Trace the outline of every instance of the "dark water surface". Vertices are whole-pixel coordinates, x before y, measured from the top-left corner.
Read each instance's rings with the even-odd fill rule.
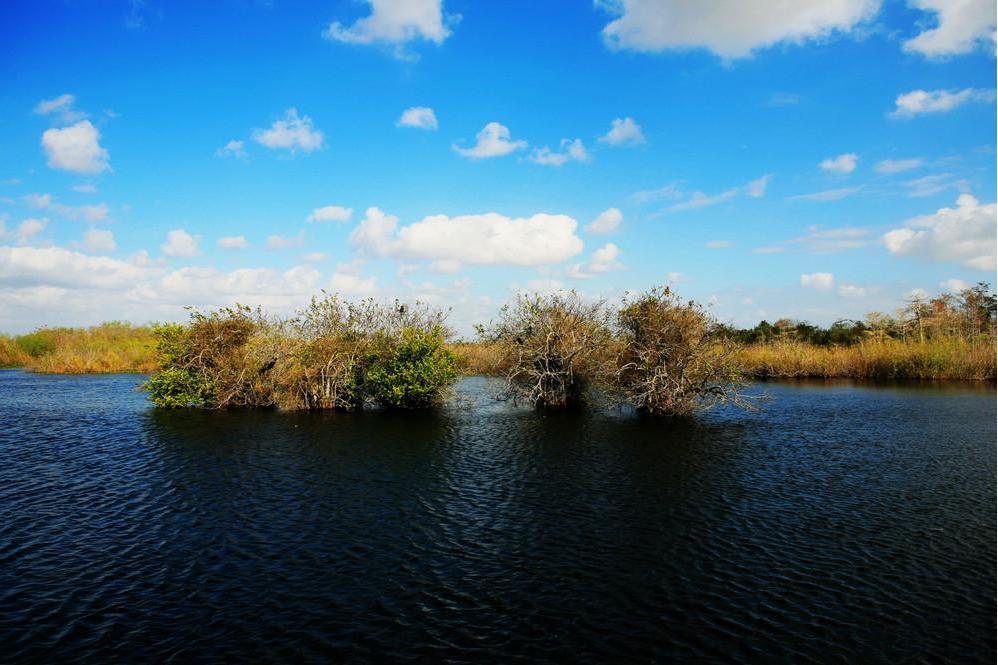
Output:
[[[859,387],[846,384],[764,386],[776,398],[760,413],[713,411],[695,423],[651,422],[623,415],[540,415],[488,400],[484,379],[463,380],[459,402],[435,414],[304,415],[269,412],[156,412],[134,390],[140,376],[54,377],[0,371],[0,662],[302,662],[720,662],[995,662],[996,416],[994,387]]]

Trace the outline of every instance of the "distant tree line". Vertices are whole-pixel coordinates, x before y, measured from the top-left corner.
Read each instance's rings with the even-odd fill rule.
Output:
[[[934,339],[955,337],[972,342],[993,340],[995,335],[996,313],[996,295],[989,283],[981,282],[956,294],[943,293],[933,297],[912,296],[903,307],[894,314],[870,311],[863,320],[841,319],[826,327],[784,317],[772,323],[764,320],[752,328],[739,328],[721,324],[718,328],[719,335],[743,345],[768,343],[776,341],[791,340],[817,346],[849,346],[871,339],[896,339],[908,341],[925,341]]]

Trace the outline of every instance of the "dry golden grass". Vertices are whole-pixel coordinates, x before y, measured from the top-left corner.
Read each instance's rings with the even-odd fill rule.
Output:
[[[0,368],[26,367],[32,357],[18,345],[15,337],[4,335],[0,335]]]
[[[744,347],[736,352],[736,362],[752,376],[760,378],[799,377],[832,378],[934,379],[994,380],[996,376],[996,349],[994,340],[985,338],[973,343],[953,336],[920,342],[891,339],[865,341],[854,346],[820,347],[794,341],[787,341]]]
[[[459,371],[465,375],[497,375],[502,373],[501,363],[502,359],[501,351],[497,346],[480,342],[457,342],[448,344],[447,348],[457,356],[459,365]]]
[[[995,380],[996,376],[996,350],[994,340],[985,338],[973,343],[953,336],[920,342],[890,339],[866,341],[859,345],[840,347],[821,347],[794,341],[747,346],[736,351],[735,360],[750,376],[758,378],[851,378]],[[158,369],[154,349],[154,340],[150,328],[119,323],[108,323],[88,328],[53,328],[18,337],[0,335],[0,367],[19,367],[42,373],[71,373],[152,372]],[[478,342],[456,342],[446,346],[458,356],[461,373],[467,375],[501,375],[501,355],[495,346]]]
[[[73,374],[127,372],[151,372],[157,369],[154,348],[155,341],[149,328],[114,322],[88,328],[61,328],[43,329],[17,338],[5,337],[0,338],[0,365],[20,367],[40,373],[60,373]]]

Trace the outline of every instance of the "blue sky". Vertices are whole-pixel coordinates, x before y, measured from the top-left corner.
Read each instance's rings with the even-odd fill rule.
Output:
[[[785,316],[823,323],[899,306],[914,289],[932,293],[995,277],[995,8],[982,0],[822,0],[694,3],[648,0],[553,3],[437,0],[146,2],[5,2],[0,9],[0,221],[0,330],[19,332],[40,325],[80,325],[114,318],[141,321],[183,318],[183,305],[212,306],[240,301],[288,313],[322,288],[357,297],[420,299],[453,308],[452,324],[464,334],[518,291],[575,288],[588,296],[610,298],[663,283],[711,305],[719,318],[744,326]]]

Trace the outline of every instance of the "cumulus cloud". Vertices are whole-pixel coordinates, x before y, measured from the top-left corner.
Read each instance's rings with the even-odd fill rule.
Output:
[[[77,206],[64,205],[55,200],[50,194],[40,194],[34,193],[22,197],[26,204],[33,208],[47,210],[67,219],[76,220],[81,220],[93,223],[105,221],[109,215],[109,208],[104,204]]]
[[[495,213],[449,217],[445,215],[429,216],[407,226],[399,227],[398,218],[375,208],[368,208],[365,218],[351,234],[350,243],[356,250],[372,256],[414,259],[475,265],[508,265],[535,266],[559,263],[580,253],[584,242],[576,235],[577,221],[568,216],[539,213],[527,218],[511,218]]]
[[[575,279],[589,279],[610,271],[624,270],[624,266],[619,260],[621,252],[618,246],[612,243],[608,243],[594,251],[589,261],[574,265],[568,269],[568,275]]]
[[[782,42],[802,43],[808,40],[824,38],[836,32],[847,32],[876,14],[880,4],[879,0],[720,0],[713,2],[689,2],[685,0],[597,0],[597,5],[618,17],[601,30],[604,41],[610,49],[651,52],[705,48],[726,59],[748,56],[754,50],[768,47]]]
[[[337,21],[330,24],[322,34],[328,40],[364,45],[381,44],[394,46],[396,58],[412,58],[404,48],[408,42],[423,40],[439,45],[451,35],[448,23],[453,23],[458,17],[444,16],[442,0],[367,0],[371,6],[371,14],[356,21],[347,27]]]
[[[42,135],[41,144],[47,156],[49,167],[73,172],[90,174],[97,173],[110,169],[108,152],[99,143],[100,133],[94,125],[87,120],[83,120],[71,126],[46,130]]]
[[[828,158],[819,163],[819,167],[823,170],[830,172],[842,174],[847,174],[853,172],[856,168],[859,157],[856,153],[845,153],[832,158]]]
[[[354,209],[335,205],[331,205],[314,209],[307,218],[307,221],[311,223],[328,221],[333,222],[345,222],[350,220]]]
[[[532,162],[543,165],[561,166],[569,161],[578,161],[583,162],[588,161],[590,156],[584,145],[580,139],[570,140],[566,138],[561,140],[560,146],[558,151],[553,151],[547,146],[535,149],[528,159]]]
[[[608,208],[599,214],[585,229],[588,233],[595,234],[609,234],[617,231],[623,218],[622,212],[616,208]]]
[[[298,112],[295,108],[290,108],[285,113],[284,118],[276,121],[267,129],[254,129],[252,134],[253,140],[270,149],[282,149],[294,152],[300,150],[307,153],[323,148],[324,136],[322,132],[314,128],[312,119],[308,115],[299,117]]]
[[[874,170],[878,173],[886,175],[890,175],[915,169],[921,167],[926,161],[922,158],[910,158],[906,159],[896,159],[898,160],[889,159],[881,160],[875,165]]]
[[[167,240],[161,247],[161,251],[168,256],[175,257],[192,257],[197,256],[200,252],[198,245],[199,236],[193,236],[182,229],[176,229],[168,231]]]
[[[630,117],[612,119],[611,125],[611,129],[604,135],[599,138],[599,142],[607,143],[612,146],[634,146],[644,144],[645,140],[641,126]]]
[[[322,252],[310,252],[302,255],[301,260],[308,263],[319,263],[328,260],[329,254]]]
[[[84,234],[83,239],[83,245],[86,250],[92,253],[106,253],[113,252],[117,249],[117,245],[112,232],[113,231],[93,228],[89,228]]]
[[[241,140],[230,140],[222,147],[216,150],[216,156],[223,157],[245,158],[247,154],[245,150],[245,143]]]
[[[901,256],[913,256],[932,261],[956,261],[967,267],[984,271],[994,271],[996,267],[996,255],[995,240],[998,229],[996,225],[996,203],[982,205],[972,195],[964,194],[959,197],[955,208],[941,208],[936,213],[917,217],[907,220],[904,227],[888,231],[883,237],[884,244],[890,253]]]
[[[434,110],[428,107],[422,107],[418,106],[405,109],[396,123],[397,127],[409,127],[427,130],[438,130],[438,122]]]
[[[463,156],[475,159],[480,159],[504,156],[527,147],[527,142],[522,140],[511,140],[510,130],[505,126],[497,122],[489,122],[476,136],[476,144],[469,148],[463,148],[456,144],[451,145],[453,149]]]
[[[377,291],[376,279],[369,277],[363,277],[352,272],[345,272],[337,271],[332,274],[329,281],[329,288],[334,292],[348,296],[369,296],[374,295]]]
[[[820,290],[829,290],[833,288],[834,284],[834,278],[833,274],[825,272],[816,272],[818,273],[804,274],[800,275],[800,286],[807,288],[812,288]]]
[[[995,98],[995,90],[966,88],[953,91],[942,89],[928,91],[920,89],[898,95],[895,100],[895,109],[887,115],[895,119],[908,119],[919,115],[941,113],[947,112],[970,102],[992,102]]]
[[[247,239],[242,234],[237,236],[231,236],[219,238],[216,243],[217,247],[224,249],[243,249],[249,246]]]
[[[760,198],[764,196],[768,185],[772,178],[772,174],[768,174],[751,181],[745,185],[744,190],[745,194],[751,198]]]
[[[49,220],[45,218],[29,218],[22,221],[12,235],[19,245],[26,245],[32,243],[38,234],[39,234],[48,226]],[[1,232],[3,227],[0,227]]]
[[[849,284],[844,284],[838,287],[838,295],[848,298],[861,298],[867,296],[867,288]]]
[[[959,293],[971,287],[971,285],[967,282],[963,280],[955,278],[941,281],[939,285],[945,292],[952,293]]]
[[[924,31],[904,43],[904,50],[921,54],[931,58],[967,53],[980,46],[993,49],[995,44],[996,10],[994,0],[909,0],[909,4],[924,11],[934,13],[937,23],[936,27]]]

